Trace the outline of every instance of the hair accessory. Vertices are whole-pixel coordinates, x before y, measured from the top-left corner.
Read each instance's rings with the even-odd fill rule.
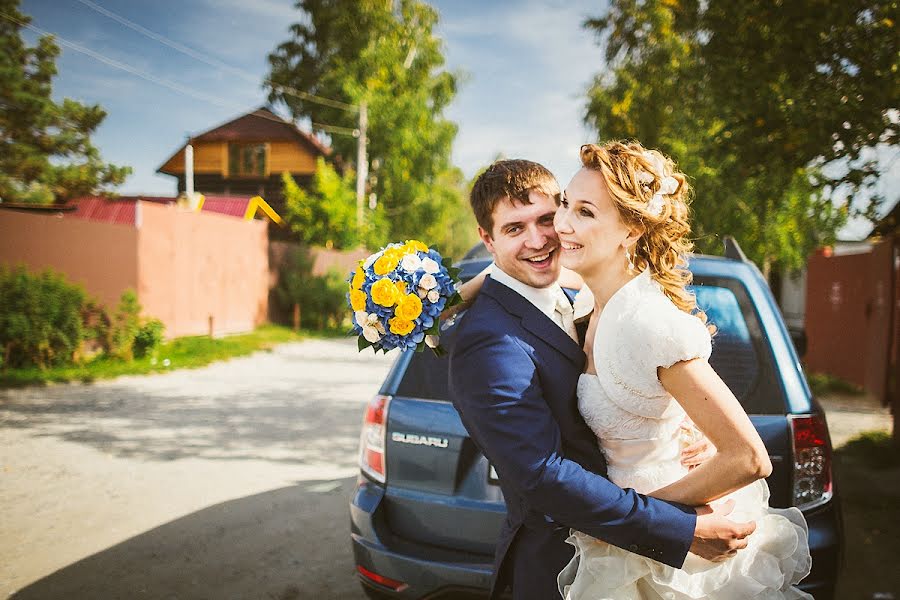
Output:
[[[678,188],[678,181],[673,177],[665,175],[665,160],[660,154],[647,151],[643,153],[643,157],[651,166],[650,170],[639,170],[637,175],[640,186],[649,188],[656,179],[660,179],[660,184],[659,188],[647,204],[647,212],[654,216],[660,216],[665,203],[665,195],[673,194]]]

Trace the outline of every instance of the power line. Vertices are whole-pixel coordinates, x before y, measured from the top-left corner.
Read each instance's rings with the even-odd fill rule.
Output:
[[[212,103],[225,108],[245,111],[245,107],[236,103],[226,101],[216,96],[206,94],[143,71],[123,62],[111,58],[105,55],[70,41],[58,35],[39,28],[0,11],[1,16],[40,35],[51,36],[61,45],[86,55],[109,66],[124,71],[148,81],[202,101]],[[275,122],[286,124],[291,123],[280,118],[275,118],[262,114],[252,113],[253,116]],[[339,129],[334,133],[345,133],[344,129],[350,132],[355,130],[318,124],[316,125],[324,130],[330,128]]]
[[[250,72],[199,52],[148,29],[89,0],[76,0],[91,9],[145,36],[206,64],[214,67],[226,70],[254,83],[259,81],[258,76]],[[358,106],[320,96],[277,83],[269,79],[263,79],[262,82],[276,88],[285,94],[290,95],[312,102],[352,112],[358,112]]]
[[[0,15],[7,19],[40,35],[53,37],[59,44],[86,55],[112,67],[119,69],[156,84],[209,103],[228,108],[236,108],[237,104],[227,102],[218,97],[205,94],[168,80],[160,78],[97,52],[20,20],[0,10]]]

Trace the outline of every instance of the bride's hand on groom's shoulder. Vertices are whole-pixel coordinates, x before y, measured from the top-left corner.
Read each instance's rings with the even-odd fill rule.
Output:
[[[697,508],[697,521],[693,541],[689,551],[701,557],[714,562],[721,562],[736,555],[738,551],[746,547],[748,542],[747,538],[756,528],[755,522],[739,523],[726,518],[734,508],[734,500],[729,500],[715,506],[704,505]]]

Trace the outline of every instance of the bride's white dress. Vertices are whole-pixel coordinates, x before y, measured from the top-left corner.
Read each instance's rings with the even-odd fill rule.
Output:
[[[646,271],[621,288],[606,304],[597,324],[593,354],[597,374],[583,374],[578,384],[578,409],[597,437],[608,464],[608,478],[619,486],[647,494],[679,479],[688,472],[680,463],[680,427],[686,413],[659,383],[656,368],[699,357],[708,359],[712,350],[710,336],[700,320],[676,308]],[[567,541],[576,547],[574,559],[559,575],[560,592],[567,600],[644,599],[774,599],[813,598],[794,587],[811,570],[806,521],[798,508],[778,509],[768,507],[769,488],[762,479],[727,496],[737,503],[729,518],[739,521],[756,520],[757,528],[748,540],[748,547],[726,562],[712,563],[690,553],[680,570],[573,530]],[[588,293],[582,292],[576,302],[593,302]]]

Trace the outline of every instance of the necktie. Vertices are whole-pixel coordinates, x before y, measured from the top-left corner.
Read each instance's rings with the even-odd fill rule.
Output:
[[[558,323],[567,334],[578,344],[578,336],[574,320],[574,312],[571,304],[563,291],[560,288],[557,298],[555,310]]]

